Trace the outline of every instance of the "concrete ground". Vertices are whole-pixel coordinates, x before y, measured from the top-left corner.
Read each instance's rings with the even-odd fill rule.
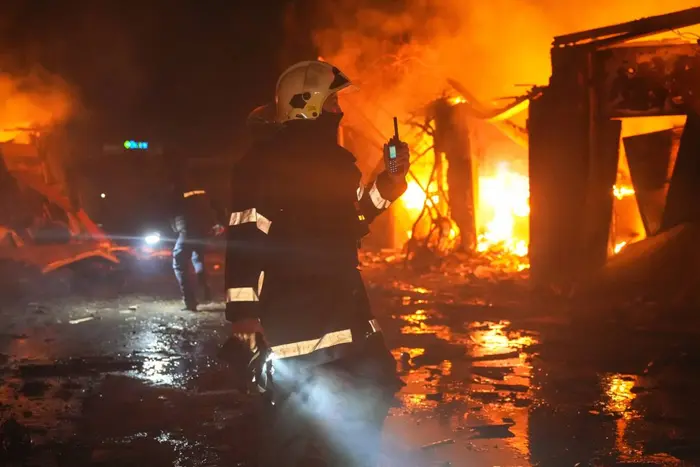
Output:
[[[502,467],[598,465],[700,466],[700,403],[700,331],[693,313],[668,315],[640,304],[610,315],[562,300],[535,299],[521,279],[457,270],[418,275],[385,260],[387,255],[368,258],[365,273],[374,307],[407,386],[398,394],[402,404],[389,417],[384,434],[383,466],[437,466]],[[82,288],[83,293],[36,293],[32,299],[0,304],[0,412],[2,420],[0,465],[69,466],[244,466],[253,444],[250,422],[255,416],[254,401],[237,390],[238,376],[215,356],[228,335],[221,298],[196,313],[180,311],[176,288],[166,261],[137,264],[119,288],[109,281]],[[220,270],[213,267],[216,290],[222,290]]]

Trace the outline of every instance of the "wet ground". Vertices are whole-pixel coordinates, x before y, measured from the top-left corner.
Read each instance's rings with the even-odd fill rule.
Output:
[[[519,275],[505,277],[463,268],[420,276],[385,260],[385,254],[366,265],[365,273],[374,307],[407,384],[399,396],[403,406],[394,410],[386,425],[384,445],[385,465],[504,467],[597,465],[700,466],[700,352],[698,319],[694,312],[664,311],[639,304],[613,312],[601,312],[567,300],[535,298]],[[227,336],[221,302],[210,304],[198,313],[180,312],[174,283],[165,264],[136,273],[119,291],[106,285],[91,288],[91,295],[53,296],[0,308],[0,407],[3,423],[0,465],[71,466],[221,466],[242,465],[252,443],[250,421],[254,419],[255,403],[236,389],[241,381],[215,355]]]

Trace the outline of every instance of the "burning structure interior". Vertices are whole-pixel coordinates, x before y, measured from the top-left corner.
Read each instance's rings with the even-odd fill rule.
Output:
[[[532,211],[530,253],[532,276],[536,281],[573,283],[601,268],[611,254],[622,245],[661,233],[693,218],[687,211],[693,204],[685,185],[698,174],[684,161],[697,151],[697,107],[694,102],[692,82],[697,82],[700,46],[697,41],[632,42],[662,32],[700,23],[700,7],[555,38],[552,51],[552,75],[549,85],[531,99],[529,122],[529,162]],[[637,208],[640,226],[629,211]],[[682,143],[678,143],[679,130],[684,126]]]
[[[536,86],[504,107],[484,106],[459,83],[448,79],[452,91],[403,120],[402,135],[412,145],[414,158],[407,192],[394,209],[394,215],[381,242],[384,246],[411,246],[409,239],[427,239],[441,252],[457,247],[478,252],[491,251],[513,259],[505,264],[517,270],[531,268],[530,277],[536,283],[568,287],[601,270],[611,257],[622,256],[629,246],[660,235],[697,217],[692,197],[700,171],[694,157],[700,151],[699,128],[700,37],[676,31],[700,23],[700,7],[557,37],[551,49],[552,74],[548,86]],[[372,138],[344,128],[344,143],[358,153],[371,144]],[[656,34],[673,31],[675,40],[654,40]]]

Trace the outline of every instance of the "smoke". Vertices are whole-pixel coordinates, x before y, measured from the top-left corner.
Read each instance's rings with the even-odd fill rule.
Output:
[[[15,76],[0,72],[0,142],[12,140],[19,142],[28,142],[28,132],[23,130],[46,127],[57,124],[66,120],[76,108],[76,103],[70,88],[60,77],[48,73],[42,70],[36,70],[31,73],[23,76]]]
[[[399,0],[379,2],[371,0],[340,0],[336,2],[317,2],[317,24],[322,24],[314,30],[314,41],[324,59],[339,67],[359,85],[361,92],[347,99],[361,106],[366,116],[386,135],[391,134],[391,115],[405,116],[445,92],[452,92],[446,82],[447,78],[457,79],[487,103],[492,99],[522,94],[527,89],[516,85],[546,85],[551,71],[549,50],[554,36],[697,6],[697,0],[590,0],[586,2],[563,2],[556,0]]]

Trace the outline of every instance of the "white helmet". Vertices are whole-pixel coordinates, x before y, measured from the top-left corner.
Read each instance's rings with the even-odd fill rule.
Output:
[[[326,99],[330,96],[348,87],[352,84],[346,75],[337,68],[328,63],[320,61],[304,61],[296,64],[284,71],[278,80],[276,87],[276,99],[277,121],[281,123],[296,119],[315,119],[319,117]]]

